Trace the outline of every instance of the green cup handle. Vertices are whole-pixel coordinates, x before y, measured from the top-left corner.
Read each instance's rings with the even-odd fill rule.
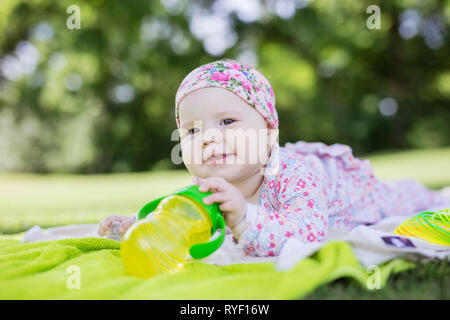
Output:
[[[191,256],[196,259],[200,259],[204,258],[208,256],[214,252],[221,246],[224,241],[225,237],[225,223],[224,219],[222,215],[218,215],[218,224],[217,229],[221,229],[220,235],[215,239],[211,241],[204,243],[197,244],[192,246],[189,251]]]

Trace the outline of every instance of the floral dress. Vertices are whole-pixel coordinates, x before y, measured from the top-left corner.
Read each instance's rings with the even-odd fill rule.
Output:
[[[383,182],[375,177],[369,160],[361,160],[353,157],[351,147],[339,144],[328,146],[320,142],[310,143],[301,141],[294,143],[287,143],[284,148],[275,143],[267,164],[256,214],[251,220],[247,219],[248,228],[240,235],[238,245],[247,255],[258,256],[277,256],[283,245],[289,238],[294,237],[306,242],[319,242],[325,239],[329,227],[334,226],[342,229],[349,230],[360,224],[372,224],[387,216],[399,214],[413,214],[434,203],[442,201],[437,192],[428,189],[419,183],[412,180],[395,180]]]

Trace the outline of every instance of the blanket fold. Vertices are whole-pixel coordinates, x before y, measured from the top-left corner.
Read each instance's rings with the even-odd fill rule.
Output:
[[[367,281],[373,276],[372,271],[365,269],[357,260],[349,243],[342,241],[329,242],[318,251],[297,263],[294,267],[286,271],[275,270],[275,262],[232,264],[220,266],[197,261],[188,262],[182,271],[174,274],[165,274],[149,279],[136,278],[127,273],[120,256],[120,243],[113,240],[98,238],[82,238],[25,243],[15,240],[0,240],[0,299],[188,299],[230,299],[234,300],[243,299],[300,299],[321,285],[342,277],[348,277],[366,287]],[[379,266],[379,280],[382,288],[391,274],[412,268],[415,264],[402,259],[394,259]]]

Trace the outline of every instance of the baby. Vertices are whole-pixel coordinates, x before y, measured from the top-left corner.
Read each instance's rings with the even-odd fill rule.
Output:
[[[175,115],[180,134],[183,162],[201,191],[211,191],[212,195],[204,199],[205,204],[219,203],[224,215],[227,226],[231,231],[236,244],[248,255],[259,256],[276,256],[290,236],[306,242],[319,242],[326,238],[328,228],[332,226],[348,230],[360,224],[372,224],[389,215],[417,213],[429,205],[443,201],[437,193],[412,180],[382,182],[375,177],[369,161],[354,158],[350,147],[339,144],[328,146],[320,142],[312,143],[300,141],[280,147],[278,143],[278,117],[275,108],[275,96],[269,81],[257,70],[233,60],[225,59],[203,65],[190,72],[182,82],[176,94]],[[120,221],[119,231],[124,233],[137,219],[124,216],[110,216],[101,222],[98,233],[103,236],[110,230],[112,221]]]

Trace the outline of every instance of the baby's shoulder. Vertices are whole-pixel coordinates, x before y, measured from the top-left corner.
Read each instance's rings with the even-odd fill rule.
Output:
[[[270,181],[276,185],[284,186],[290,184],[294,181],[308,181],[312,183],[312,178],[315,181],[326,181],[326,171],[320,158],[313,154],[304,154],[293,149],[282,147],[280,147],[278,153],[278,170],[271,175],[265,177],[265,180]]]
[[[306,168],[310,166],[316,166],[318,160],[320,163],[320,158],[315,154],[310,153],[308,154],[292,148],[280,147],[279,152],[280,166],[282,161],[284,163],[286,168],[299,168],[301,167]]]
[[[292,166],[304,164],[304,155],[299,153],[297,153],[293,150],[284,147],[280,147],[279,150],[279,154],[280,166],[282,162],[283,164],[284,162],[285,166],[291,167]]]
[[[316,169],[316,165],[314,164],[318,159],[295,151],[295,150],[283,147],[280,147],[279,152],[279,172],[278,176],[282,178],[291,175],[301,176],[302,175],[308,174]]]
[[[302,154],[288,148],[280,147],[278,153],[278,170],[270,175],[265,175],[264,183],[265,187],[263,193],[267,193],[267,198],[273,200],[272,205],[279,204],[285,199],[290,198],[290,196],[299,192],[306,193],[304,192],[312,193],[309,191],[321,187],[321,181],[325,181],[323,174],[323,170],[320,169],[320,160],[317,156],[309,154],[308,155]]]
[[[319,157],[312,153],[306,154],[299,148],[282,147],[276,144],[270,157],[265,173],[265,180],[277,184],[279,181],[281,185],[288,183],[294,179],[306,178],[309,176],[323,176],[324,172],[324,168]]]

